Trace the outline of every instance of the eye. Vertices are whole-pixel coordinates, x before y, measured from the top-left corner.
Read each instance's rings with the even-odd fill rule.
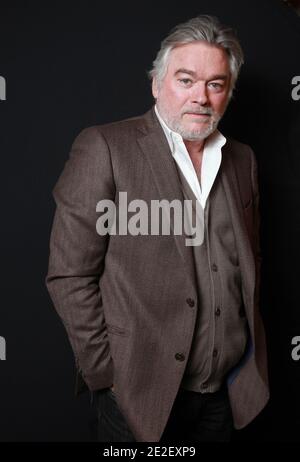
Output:
[[[221,91],[223,88],[223,84],[216,82],[211,82],[208,84],[210,85],[208,86],[214,90]]]
[[[179,82],[184,86],[189,86],[193,83],[191,79],[187,78],[182,78],[184,79],[178,79]]]

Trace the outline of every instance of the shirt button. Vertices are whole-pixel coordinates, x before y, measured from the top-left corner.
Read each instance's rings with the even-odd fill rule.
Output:
[[[178,361],[184,361],[185,357],[185,355],[181,353],[176,353],[175,355],[175,359]]]
[[[201,384],[201,389],[207,389],[208,388],[208,384],[209,383],[205,382]]]
[[[221,312],[220,308],[218,306],[216,310],[215,309],[215,314],[216,316],[220,316]]]
[[[216,357],[218,355],[218,351],[219,350],[215,349],[213,351],[213,357]]]
[[[195,303],[195,301],[191,298],[187,298],[186,300],[187,304],[191,307],[194,307]]]
[[[217,272],[218,271],[218,267],[214,262],[212,265],[212,271]]]

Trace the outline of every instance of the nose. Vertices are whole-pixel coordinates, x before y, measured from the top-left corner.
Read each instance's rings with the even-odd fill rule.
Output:
[[[204,82],[197,82],[196,86],[195,84],[193,90],[191,97],[192,97],[192,102],[195,103],[196,103],[202,106],[206,106],[208,103],[208,97],[207,90],[206,86]]]

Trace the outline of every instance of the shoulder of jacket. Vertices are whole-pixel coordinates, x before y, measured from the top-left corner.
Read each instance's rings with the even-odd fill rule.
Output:
[[[229,149],[231,149],[234,153],[242,155],[247,155],[249,156],[253,152],[251,147],[247,144],[235,139],[236,138],[231,137],[227,137],[227,140],[226,145],[227,145]]]
[[[251,147],[247,144],[239,141],[231,137],[227,137],[227,141],[224,147],[226,147],[227,151],[231,156],[236,165],[248,163],[255,163],[256,159],[253,151]]]
[[[99,133],[103,135],[106,139],[111,137],[115,138],[116,136],[122,138],[125,136],[130,136],[131,133],[136,132],[136,129],[143,128],[145,124],[144,118],[141,114],[141,116],[132,117],[125,119],[104,124],[95,126]]]
[[[104,124],[95,125],[83,128],[74,139],[73,146],[79,148],[82,146],[95,146],[102,142],[103,143],[120,140],[124,140],[124,137],[127,138],[138,128],[144,126],[143,116],[139,116]]]

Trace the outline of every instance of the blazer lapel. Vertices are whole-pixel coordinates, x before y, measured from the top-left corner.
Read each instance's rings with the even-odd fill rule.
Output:
[[[138,127],[141,133],[137,140],[139,145],[149,164],[152,174],[154,183],[159,193],[160,200],[164,199],[170,202],[175,199],[180,200],[182,204],[184,199],[176,166],[170,150],[168,142],[156,116],[153,109],[145,114],[144,118],[146,123],[145,127]],[[172,220],[171,221],[171,231],[176,243],[177,248],[185,266],[187,273],[196,289],[195,271],[194,266],[193,251],[191,247],[186,245],[186,237],[184,233],[180,235],[175,235]]]
[[[230,152],[230,148],[225,144],[222,150],[223,151],[222,162],[222,180],[231,216],[232,224],[234,231],[241,272],[244,298],[249,303],[245,303],[245,309],[248,310],[248,320],[252,325],[253,317],[253,306],[255,283],[255,263],[253,254],[244,218],[244,214],[236,169]]]

